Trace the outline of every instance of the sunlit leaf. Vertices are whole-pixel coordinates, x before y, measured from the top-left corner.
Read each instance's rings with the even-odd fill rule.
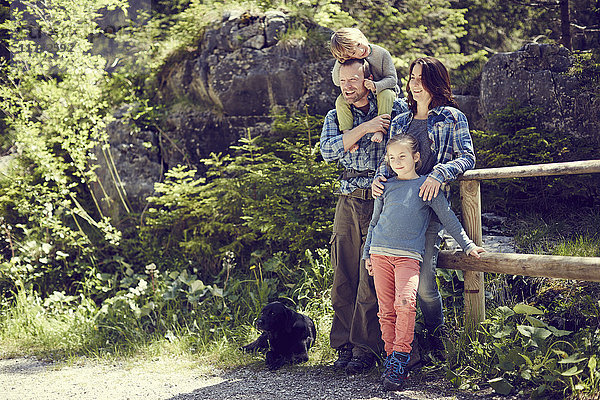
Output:
[[[596,368],[597,364],[597,360],[596,355],[594,355],[589,359],[588,363],[588,367],[590,370],[590,372],[594,371]]]
[[[587,358],[579,358],[579,353],[575,353],[570,356],[566,358],[562,359],[557,362],[560,364],[568,364],[579,363],[583,361],[587,360]]]
[[[200,280],[194,280],[190,285],[190,292],[193,293],[200,290],[203,290],[205,287],[204,283]]]
[[[544,312],[538,308],[521,303],[520,303],[516,305],[515,305],[513,309],[515,313],[520,314],[535,315],[539,315],[544,314]]]
[[[548,326],[548,328],[552,333],[554,336],[559,337],[570,335],[572,333],[573,333],[572,331],[562,330],[556,328],[552,326]]]
[[[561,375],[566,376],[574,376],[584,371],[582,370],[580,370],[575,366],[563,372],[562,371]]]
[[[534,333],[535,328],[531,326],[525,325],[517,325],[517,330],[523,335],[527,337],[532,337],[532,336]]]

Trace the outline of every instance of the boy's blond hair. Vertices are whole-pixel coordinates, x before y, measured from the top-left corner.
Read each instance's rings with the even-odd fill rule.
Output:
[[[349,54],[353,52],[358,44],[363,44],[368,47],[369,43],[365,35],[357,28],[342,28],[333,33],[331,38],[330,49],[333,56],[341,63],[345,62],[349,58]]]

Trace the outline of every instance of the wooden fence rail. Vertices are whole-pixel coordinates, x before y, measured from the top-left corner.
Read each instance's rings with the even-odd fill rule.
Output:
[[[600,257],[574,257],[505,253],[484,253],[479,260],[454,251],[441,251],[438,261],[438,268],[457,269],[464,271],[464,288],[465,314],[467,325],[473,327],[485,319],[484,272],[583,280],[600,282]],[[463,225],[470,238],[478,245],[482,246],[481,207],[480,181],[488,179],[516,178],[542,176],[600,173],[600,160],[570,162],[471,170],[466,172],[459,179]]]

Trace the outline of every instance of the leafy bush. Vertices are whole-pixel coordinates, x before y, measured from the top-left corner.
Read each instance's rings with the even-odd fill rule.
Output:
[[[94,20],[100,8],[114,10],[124,5],[121,1],[113,0],[100,3],[89,0],[77,3],[63,0],[49,3],[27,3],[24,12],[13,10],[12,18],[5,21],[2,28],[6,30],[11,51],[11,62],[0,64],[0,109],[4,115],[7,143],[1,144],[15,148],[15,158],[3,172],[0,182],[0,213],[3,228],[0,234],[5,245],[0,256],[0,292],[16,291],[20,284],[28,288],[34,287],[42,293],[49,294],[56,290],[73,292],[92,262],[91,255],[98,247],[114,245],[120,240],[120,233],[102,213],[91,187],[96,181],[96,151],[106,145],[106,125],[110,119],[110,112],[103,88],[105,59],[92,53],[92,44],[87,37],[100,33],[101,29]],[[45,48],[26,34],[33,23],[52,46]]]
[[[179,166],[167,172],[165,182],[156,184],[156,196],[149,198],[151,206],[146,215],[143,231],[146,238],[153,243],[166,243],[161,252],[179,251],[181,255],[198,264],[206,271],[214,273],[219,270],[219,260],[231,251],[241,265],[267,260],[281,251],[292,263],[303,257],[305,249],[321,248],[327,244],[333,218],[333,186],[335,182],[335,167],[320,160],[316,131],[322,120],[308,116],[302,117],[294,116],[288,121],[278,118],[275,124],[275,138],[251,137],[241,138],[238,146],[232,146],[233,155],[212,154],[212,158],[203,161],[207,168],[206,178],[196,178],[196,171]]]
[[[477,383],[472,378],[474,372],[498,393],[507,395],[517,391],[528,394],[533,398],[549,398],[562,395],[568,392],[593,393],[598,389],[598,380],[600,373],[597,363],[597,356],[600,344],[593,328],[576,333],[570,331],[558,329],[543,320],[547,314],[538,308],[520,303],[511,308],[505,306],[497,307],[481,325],[476,335],[470,338],[468,342],[451,349],[447,373],[447,378],[457,386],[463,388],[476,387]],[[578,341],[586,339],[587,346],[578,348],[571,343],[576,336]]]

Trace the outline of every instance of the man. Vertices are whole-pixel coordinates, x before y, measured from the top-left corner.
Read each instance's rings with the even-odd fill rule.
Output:
[[[364,267],[361,255],[373,209],[373,200],[370,188],[375,171],[383,159],[387,139],[380,142],[371,141],[372,135],[380,131],[386,138],[391,118],[402,112],[409,111],[404,99],[396,99],[391,116],[386,114],[378,116],[376,98],[364,85],[365,79],[372,79],[366,60],[347,60],[340,68],[339,75],[342,94],[350,106],[354,118],[353,129],[340,132],[335,109],[331,110],[325,118],[320,141],[322,156],[327,161],[337,161],[344,169],[341,177],[331,242],[331,260],[334,271],[334,279],[331,296],[334,314],[330,335],[330,345],[339,352],[334,366],[352,374],[363,373],[373,368],[383,348],[377,314],[378,308],[373,281]]]

